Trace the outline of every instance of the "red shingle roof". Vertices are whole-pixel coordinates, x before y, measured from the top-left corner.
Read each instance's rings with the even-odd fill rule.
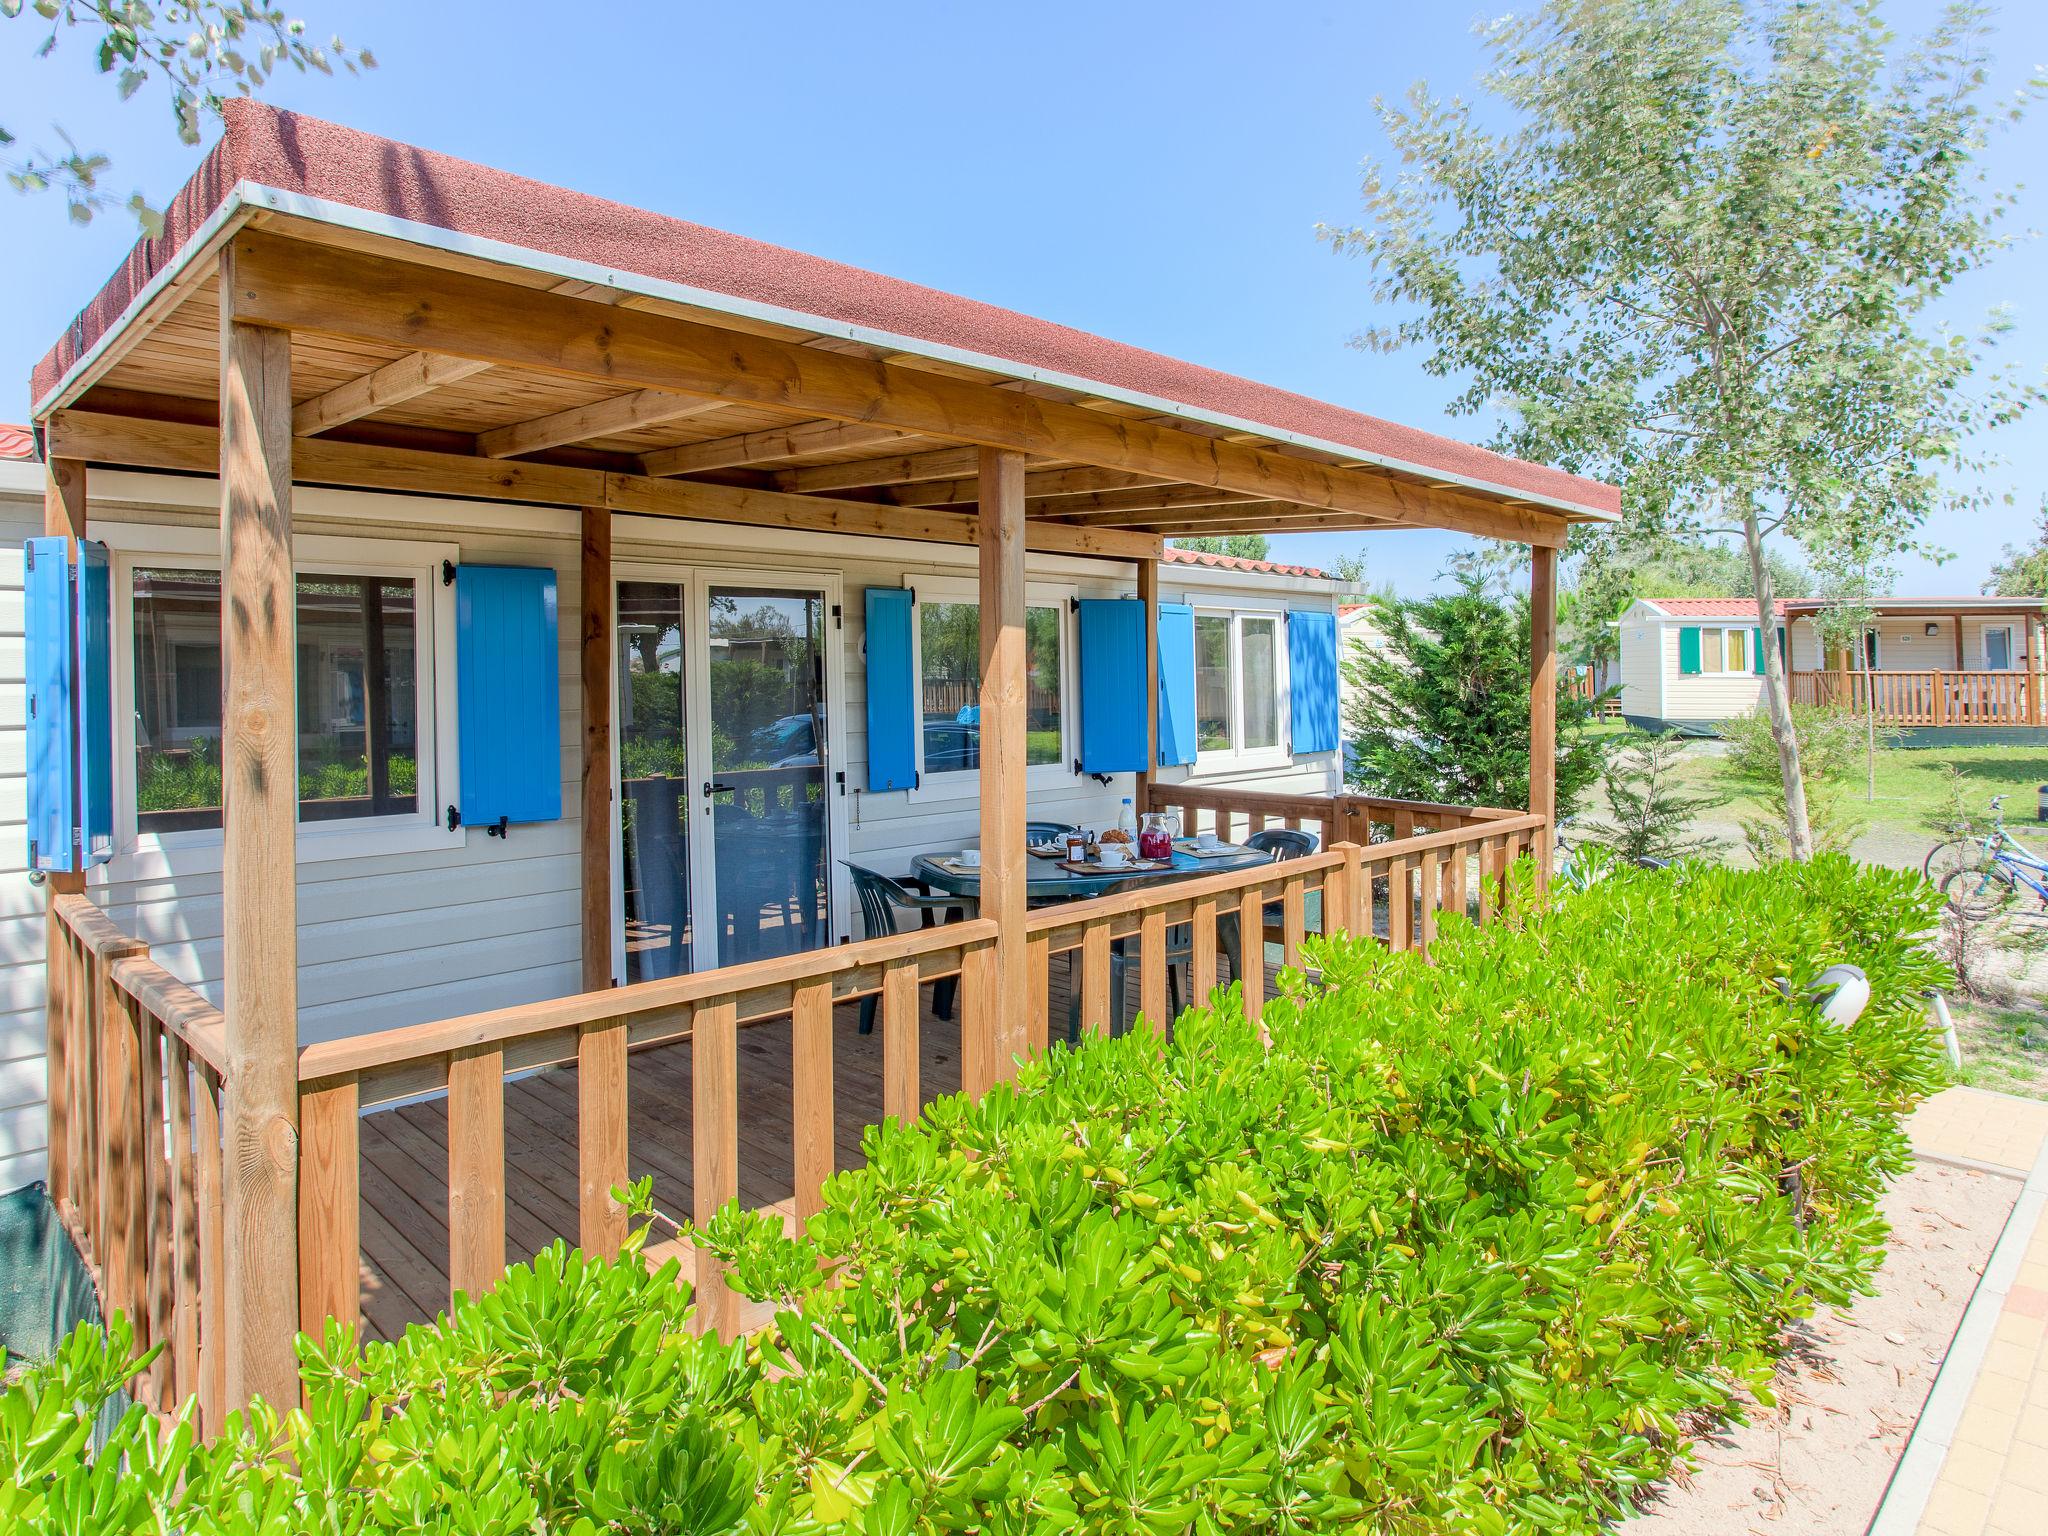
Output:
[[[1270,574],[1317,579],[1327,579],[1326,573],[1319,569],[1305,566],[1250,559],[1202,551],[1184,549],[1168,545],[1163,556],[1165,563],[1190,564],[1241,572]]]
[[[649,279],[789,311],[833,325],[865,328],[987,358],[1024,372],[1052,374],[1343,447],[1365,457],[1474,482],[1538,500],[1615,515],[1621,500],[1615,487],[937,290],[484,167],[247,100],[226,103],[224,135],[168,209],[162,236],[142,241],[33,371],[31,398],[45,399],[71,366],[117,324],[132,301],[243,183]]]
[[[35,448],[32,434],[29,428],[20,425],[0,423],[0,459],[26,460],[35,458]]]
[[[1672,616],[1693,617],[1716,617],[1757,619],[1758,607],[1755,598],[1655,598],[1646,600]],[[1778,599],[1774,604],[1774,616],[1784,617],[1787,599]]]

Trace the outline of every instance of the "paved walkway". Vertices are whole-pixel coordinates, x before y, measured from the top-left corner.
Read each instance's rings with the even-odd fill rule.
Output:
[[[2048,1104],[1958,1087],[1934,1097],[1913,1116],[1907,1128],[1920,1155],[2000,1171],[2025,1180],[2020,1199],[1990,1259],[1870,1532],[1874,1536],[2037,1536],[2048,1531]]]

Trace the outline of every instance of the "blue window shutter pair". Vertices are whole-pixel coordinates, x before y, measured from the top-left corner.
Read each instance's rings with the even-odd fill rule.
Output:
[[[556,575],[552,569],[463,564],[455,567],[457,671],[461,823],[472,826],[551,821],[561,817],[561,738]]]
[[[73,872],[111,857],[112,836],[110,655],[110,586],[105,545],[58,536],[29,539],[24,546],[24,611],[27,712],[27,813],[32,868],[46,872]]]
[[[1700,626],[1683,626],[1679,632],[1679,668],[1681,675],[1699,675],[1702,671],[1701,647],[1702,643],[1702,632]]]
[[[1194,611],[1188,604],[1158,604],[1159,726],[1159,764],[1168,766],[1193,764],[1196,760]]]
[[[914,593],[907,588],[865,588],[865,638],[867,745],[867,787],[870,792],[909,790],[916,785],[917,690],[913,662]]]
[[[1080,718],[1080,772],[1106,774],[1146,771],[1150,742],[1145,700],[1146,664],[1145,603],[1127,599],[1085,599],[1078,601],[1081,697]]]
[[[1287,622],[1289,654],[1292,731],[1292,752],[1297,755],[1337,750],[1339,737],[1337,620],[1334,613],[1314,610],[1290,610]]]

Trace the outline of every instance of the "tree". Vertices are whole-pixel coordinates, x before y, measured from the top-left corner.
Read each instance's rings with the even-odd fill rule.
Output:
[[[1584,548],[1571,562],[1560,598],[1560,627],[1567,650],[1577,660],[1591,662],[1617,660],[1619,641],[1615,621],[1637,598],[1753,596],[1754,581],[1746,553],[1727,544],[1687,541],[1665,533],[1603,540]],[[1810,595],[1816,579],[1806,567],[1777,548],[1767,548],[1764,561],[1777,595]]]
[[[1326,565],[1327,573],[1332,579],[1356,586],[1364,586],[1369,578],[1366,552],[1362,548],[1342,555]]]
[[[125,101],[156,84],[167,90],[177,135],[183,144],[198,145],[206,116],[218,116],[226,94],[255,95],[281,66],[331,75],[337,66],[351,73],[376,66],[369,50],[350,50],[337,35],[324,45],[307,40],[305,24],[258,0],[174,0],[154,8],[144,0],[0,0],[0,20],[47,23],[35,51],[38,58],[52,54],[70,33],[85,33],[99,74],[115,76],[119,99]],[[116,200],[99,185],[110,164],[107,155],[81,148],[61,125],[52,127],[63,148],[17,150],[18,136],[0,123],[0,167],[19,193],[62,189],[73,220],[83,223]],[[137,191],[124,201],[148,233],[158,233],[161,218]]]
[[[1800,749],[1798,757],[1814,853],[1846,852],[1858,829],[1858,821],[1842,802],[1841,791],[1865,738],[1865,726],[1852,711],[1799,704],[1790,710]],[[1791,857],[1784,802],[1786,798],[1773,725],[1767,713],[1757,709],[1721,722],[1719,729],[1729,748],[1724,760],[1729,775],[1745,796],[1764,807],[1763,815],[1743,815],[1739,820],[1749,852],[1759,865]]]
[[[2029,547],[2006,546],[2002,559],[1993,566],[1990,578],[1985,584],[1985,593],[2003,596],[2041,596],[2048,593],[2048,498],[2044,498],[2034,543]]]
[[[1268,558],[1270,545],[1266,535],[1253,533],[1213,537],[1184,537],[1171,540],[1173,547],[1252,560],[1264,560]]]
[[[1638,735],[1609,754],[1600,774],[1607,804],[1607,817],[1588,825],[1589,836],[1631,862],[1653,860],[1667,863],[1709,853],[1719,847],[1722,839],[1697,829],[1705,813],[1726,804],[1729,796],[1713,790],[1689,788],[1681,776],[1686,746],[1674,733]]]
[[[1370,602],[1372,626],[1381,637],[1377,648],[1355,643],[1343,669],[1352,689],[1346,712],[1349,782],[1358,790],[1386,797],[1502,807],[1527,806],[1529,785],[1530,612],[1526,597],[1502,599],[1488,593],[1480,580],[1468,574],[1453,593],[1416,599],[1376,596]],[[1599,769],[1599,746],[1587,733],[1592,706],[1571,692],[1569,678],[1559,675],[1557,796],[1559,816],[1568,815]]]
[[[1976,336],[1937,334],[1925,307],[2006,244],[1996,222],[2008,197],[1985,193],[1979,155],[1998,111],[1985,103],[1988,34],[1978,7],[1955,5],[1922,41],[1900,54],[1871,0],[1550,0],[1483,30],[1493,64],[1484,84],[1513,120],[1494,132],[1467,101],[1440,102],[1419,83],[1404,106],[1378,106],[1398,166],[1368,165],[1363,188],[1368,224],[1324,235],[1373,263],[1375,299],[1412,308],[1408,317],[1360,336],[1367,347],[1424,346],[1428,371],[1468,381],[1453,409],[1504,411],[1495,447],[1621,482],[1635,531],[1740,531],[1757,599],[1768,609],[1777,592],[1764,541],[1788,537],[1815,551],[1855,543],[1879,559],[1911,546],[1933,509],[1983,507],[1963,445],[1976,430],[2014,417],[2037,392],[1984,364],[1999,318]],[[1784,664],[1769,646],[1765,692],[1793,857],[1813,851]]]

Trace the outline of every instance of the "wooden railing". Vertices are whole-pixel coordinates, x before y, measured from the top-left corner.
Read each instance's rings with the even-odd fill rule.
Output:
[[[196,1395],[204,1432],[219,1428],[225,1400],[221,1125],[227,1057],[223,1017],[204,998],[148,958],[147,945],[125,934],[84,895],[64,894],[51,899],[49,929],[49,1186],[64,1224],[95,1277],[105,1309],[125,1312],[134,1325],[138,1346],[165,1345],[137,1393],[163,1412]]]
[[[1519,816],[1519,811],[1354,795],[1306,795],[1240,790],[1227,787],[1153,784],[1142,809],[1176,813],[1184,836],[1212,830],[1226,841],[1236,841],[1274,825],[1314,832],[1324,849],[1340,842],[1373,843],[1438,831],[1446,831]]]
[[[996,922],[978,919],[796,955],[310,1045],[300,1051],[298,1259],[302,1329],[361,1320],[362,1113],[421,1096],[446,1095],[447,1273],[451,1293],[487,1291],[506,1267],[508,1199],[521,1194],[505,1138],[507,1077],[552,1065],[575,1065],[578,1241],[590,1253],[616,1253],[627,1225],[614,1191],[628,1182],[628,1054],[688,1042],[691,1214],[701,1224],[740,1193],[739,1029],[789,1019],[793,1208],[799,1221],[815,1213],[835,1164],[834,1005],[875,996],[881,1040],[882,1114],[907,1121],[921,1111],[921,988],[955,977],[962,1044],[993,1037]],[[52,909],[53,1185],[108,1302],[133,1314],[143,1338],[172,1344],[149,1378],[150,1399],[165,1407],[196,1391],[206,1431],[217,1427],[224,1392],[219,1349],[221,1142],[225,1046],[221,1015],[158,967],[84,897],[56,897]],[[1313,933],[1347,931],[1427,953],[1446,911],[1490,923],[1506,909],[1511,862],[1544,846],[1541,816],[1347,798],[1242,810],[1287,821],[1319,814],[1353,830],[1437,820],[1460,824],[1368,845],[1345,841],[1292,860],[1150,886],[1035,912],[1026,917],[1027,1049],[1042,1052],[1067,1032],[1054,1018],[1052,966],[1068,954],[1070,1003],[1083,1033],[1106,1033],[1122,1007],[1114,985],[1135,968],[1139,1015],[1160,1036],[1170,1032],[1168,967],[1186,965],[1189,1002],[1204,1000],[1229,964],[1251,1017],[1266,1009],[1268,945],[1295,966]],[[730,1338],[743,1320],[716,1258],[694,1251],[699,1323]]]
[[[1891,724],[1964,727],[1989,727],[2044,723],[2034,675],[2022,670],[1954,671],[1936,669],[1912,671],[1843,672],[1806,670],[1791,674],[1793,702],[1823,707],[1847,707],[1861,713],[1872,708],[1880,721]]]

